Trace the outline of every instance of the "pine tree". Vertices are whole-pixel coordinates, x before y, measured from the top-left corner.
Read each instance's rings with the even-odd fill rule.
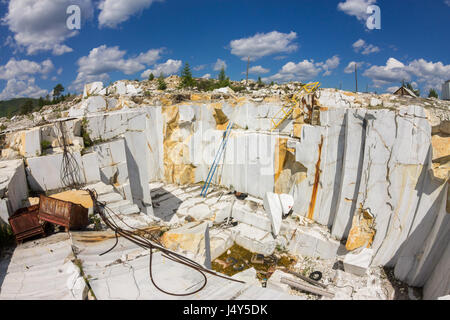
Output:
[[[219,87],[225,87],[230,85],[230,81],[228,77],[227,77],[225,73],[225,69],[223,65],[219,73],[218,77],[219,83]]]
[[[60,97],[61,93],[64,92],[65,89],[64,88],[62,85],[63,84],[57,84],[53,90],[53,96],[57,98]]]
[[[192,76],[192,71],[191,73],[190,67],[188,62],[186,62],[184,67],[181,73],[181,87],[185,88],[186,87],[193,87],[195,84],[195,82]]]
[[[420,97],[420,91],[419,89],[415,90],[412,85],[411,83],[407,82],[406,85],[407,88],[413,92],[414,92],[414,94],[418,97]]]
[[[428,97],[431,98],[437,98],[439,97],[437,92],[434,88],[430,88]]]
[[[152,72],[149,76],[149,80],[148,78],[149,81],[153,81],[155,77],[154,76]]]
[[[33,102],[32,100],[28,100],[21,106],[20,111],[20,113],[23,115],[31,113],[33,110]]]
[[[158,90],[166,90],[167,88],[167,86],[165,82],[164,74],[162,73],[160,73],[160,75],[158,79]]]
[[[265,84],[263,83],[261,78],[259,75],[257,83],[260,87],[261,86]]]

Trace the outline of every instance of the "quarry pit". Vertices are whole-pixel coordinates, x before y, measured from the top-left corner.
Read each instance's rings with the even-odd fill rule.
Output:
[[[3,135],[0,168],[0,217],[4,225],[18,209],[37,203],[36,196],[42,194],[77,203],[89,209],[90,223],[85,230],[54,233],[44,238],[37,238],[3,250],[0,265],[0,299],[172,299],[177,298],[158,291],[148,278],[149,252],[120,237],[114,249],[104,255],[99,255],[114,246],[115,236],[95,215],[85,191],[68,189],[61,176],[66,146],[77,163],[76,175],[83,189],[96,190],[99,200],[115,213],[123,228],[152,229],[166,248],[180,253],[204,266],[245,282],[238,283],[208,275],[207,287],[187,299],[381,299],[437,299],[450,295],[450,229],[449,180],[450,134],[449,103],[384,95],[354,93],[331,89],[320,89],[304,96],[288,117],[284,117],[285,100],[283,94],[256,92],[251,95],[240,95],[225,88],[212,93],[158,94],[152,97],[138,83],[120,80],[106,88],[100,83],[87,84],[82,97],[67,107],[58,118],[45,117],[51,113],[35,115],[46,123],[24,128],[11,126]],[[202,286],[202,278],[191,270],[166,259],[163,254],[155,252],[152,270],[159,285],[167,290],[186,292]],[[322,287],[328,294],[315,294],[286,284],[283,278],[299,281],[295,273],[308,277],[320,271]],[[281,195],[289,195],[293,200],[292,208],[278,219],[272,203]],[[202,191],[227,131],[227,141],[205,197]],[[67,141],[61,142],[62,130]]]

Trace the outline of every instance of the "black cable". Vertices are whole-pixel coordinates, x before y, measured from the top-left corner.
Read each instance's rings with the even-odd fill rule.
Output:
[[[160,244],[159,240],[155,238],[152,234],[143,229],[139,229],[130,227],[136,231],[125,230],[118,226],[111,214],[112,213],[123,222],[124,221],[109,209],[102,203],[97,200],[97,194],[95,190],[85,189],[90,195],[94,205],[94,213],[99,214],[105,224],[116,233],[116,242],[114,246],[105,253],[110,252],[117,244],[119,235],[125,238],[135,244],[143,248],[150,250],[149,267],[149,274],[152,284],[160,291],[166,294],[174,296],[188,296],[197,293],[206,287],[207,281],[206,273],[210,274],[217,277],[240,283],[245,283],[245,282],[217,274],[194,261],[181,255],[171,251]],[[154,278],[152,267],[154,250],[158,250],[162,252],[163,257],[186,266],[200,273],[203,278],[203,283],[201,287],[193,292],[185,293],[175,293],[166,291],[157,285]],[[138,231],[150,234],[150,237],[154,242],[142,236],[137,234]]]

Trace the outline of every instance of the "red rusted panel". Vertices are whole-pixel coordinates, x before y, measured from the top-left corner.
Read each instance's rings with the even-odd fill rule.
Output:
[[[38,215],[39,219],[62,226],[66,227],[66,229],[80,229],[86,227],[88,224],[88,209],[83,207],[80,205],[69,202],[48,197],[41,195],[40,198],[39,211]]]
[[[20,242],[27,238],[32,237],[36,235],[45,235],[44,229],[39,220],[38,215],[39,209],[39,205],[29,207],[20,209],[16,211],[14,215],[9,218],[9,223],[11,227],[16,238],[16,242]]]

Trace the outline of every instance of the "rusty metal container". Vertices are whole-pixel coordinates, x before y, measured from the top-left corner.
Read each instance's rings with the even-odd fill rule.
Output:
[[[82,229],[88,225],[88,209],[80,205],[69,202],[48,197],[41,195],[40,198],[39,211],[38,215],[39,219],[61,226],[64,226],[67,231],[71,229]]]
[[[15,236],[17,243],[21,243],[24,239],[32,237],[37,235],[41,235],[45,236],[45,231],[43,226],[40,222],[38,216],[39,209],[39,205],[35,205],[29,207],[20,209],[15,212],[9,219],[9,223]]]

